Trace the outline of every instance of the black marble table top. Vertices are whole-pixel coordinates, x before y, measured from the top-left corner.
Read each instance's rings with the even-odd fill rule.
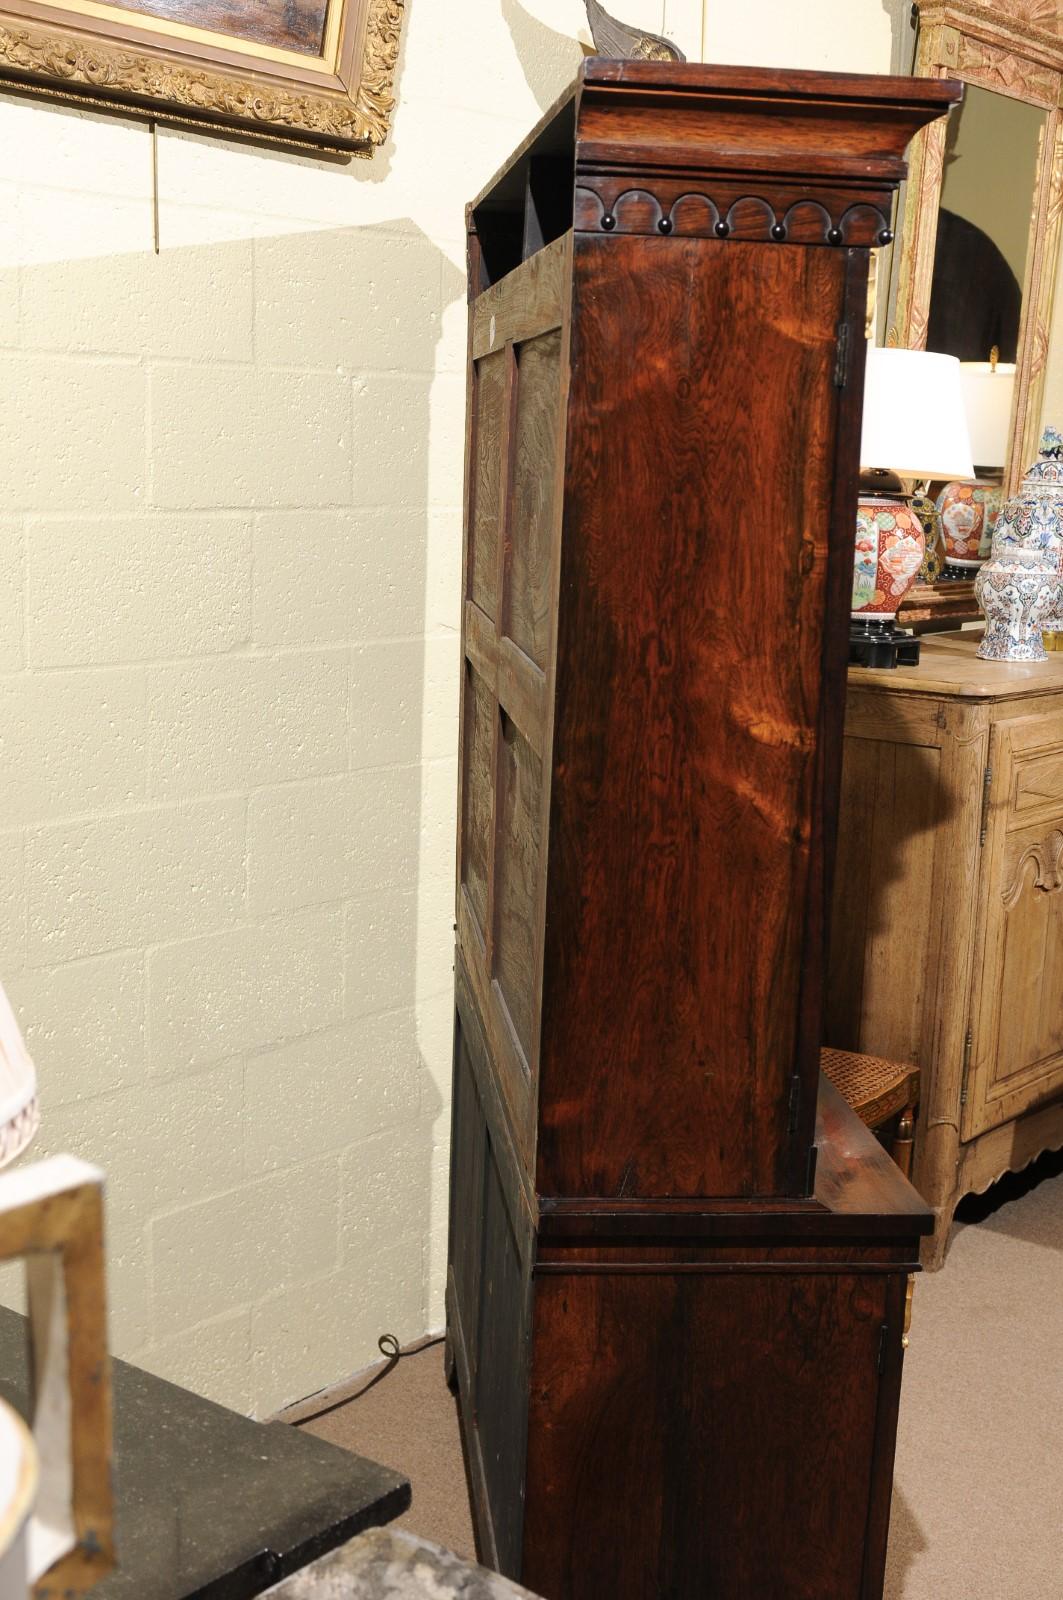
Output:
[[[113,1366],[117,1567],[91,1591],[92,1600],[247,1600],[359,1533],[402,1514],[410,1505],[410,1483],[400,1475],[281,1422],[257,1423],[116,1359]],[[0,1307],[0,1395],[24,1413],[28,1394],[25,1318]]]
[[[402,1530],[374,1529],[323,1557],[269,1591],[266,1600],[442,1600],[452,1596],[456,1600],[537,1600],[528,1590],[495,1573],[471,1563],[434,1544]]]

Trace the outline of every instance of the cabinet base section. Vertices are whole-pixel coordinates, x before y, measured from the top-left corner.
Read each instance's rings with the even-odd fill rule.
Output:
[[[758,1594],[782,1600],[879,1600],[882,1590],[901,1361],[906,1277],[895,1273],[773,1271],[771,1262],[741,1272],[674,1271],[644,1262],[603,1272],[587,1269],[536,1275],[529,1303],[531,1352],[528,1381],[513,1383],[509,1411],[519,1419],[500,1451],[498,1419],[489,1417],[477,1362],[497,1338],[490,1295],[476,1308],[477,1335],[470,1345],[453,1279],[447,1301],[481,1558],[551,1600],[746,1600]]]

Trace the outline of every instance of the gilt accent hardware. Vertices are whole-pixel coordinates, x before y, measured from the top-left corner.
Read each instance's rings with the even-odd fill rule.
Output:
[[[906,1288],[902,1340],[902,1349],[907,1350],[909,1346],[909,1338],[912,1315],[912,1310],[915,1282],[915,1274],[909,1274]]]

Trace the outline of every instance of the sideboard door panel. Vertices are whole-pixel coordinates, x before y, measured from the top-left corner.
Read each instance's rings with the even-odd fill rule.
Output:
[[[840,813],[842,818],[836,863],[825,1028],[825,1042],[841,1049],[864,1051],[900,1061],[924,1062],[924,1009],[927,1002],[934,899],[935,830],[948,810],[941,783],[941,750],[934,746],[855,736],[845,740]]]
[[[994,801],[987,844],[987,911],[981,974],[977,997],[976,1047],[964,1111],[963,1136],[968,1139],[1057,1096],[1063,1067],[1063,714],[1005,720],[994,728],[992,760]]]

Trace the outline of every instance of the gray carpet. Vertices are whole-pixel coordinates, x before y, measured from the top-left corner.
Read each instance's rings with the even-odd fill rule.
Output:
[[[965,1202],[964,1213],[979,1220],[958,1223],[945,1268],[917,1279],[900,1423],[885,1600],[1063,1600],[1063,1163],[1049,1158],[1027,1177],[1007,1181],[985,1199]],[[435,1346],[404,1359],[367,1393],[308,1424],[311,1431],[408,1473],[413,1483],[413,1504],[405,1525],[467,1557],[475,1554],[455,1407],[443,1381],[440,1346]]]

